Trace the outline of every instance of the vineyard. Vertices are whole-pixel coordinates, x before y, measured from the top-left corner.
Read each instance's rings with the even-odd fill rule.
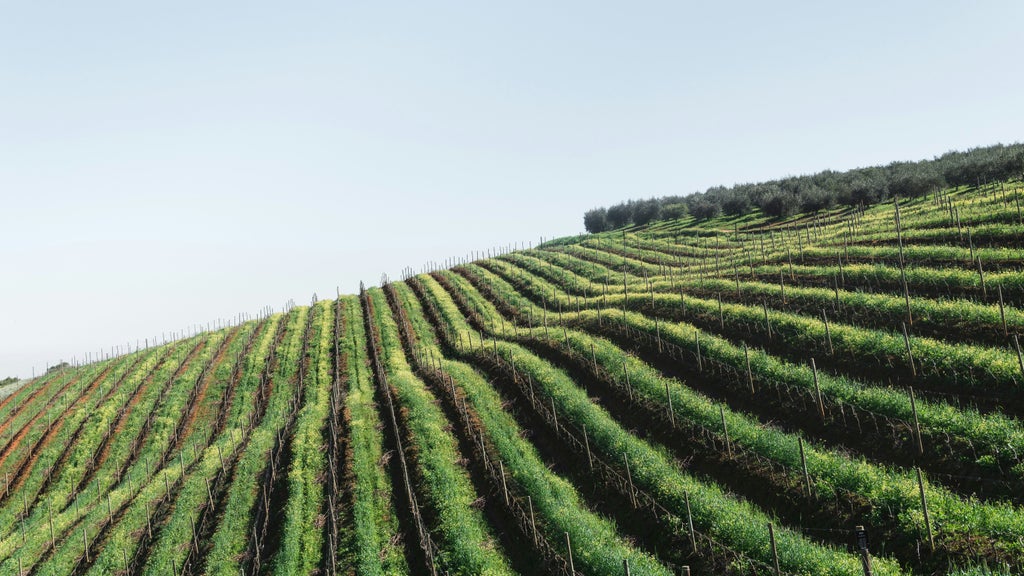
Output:
[[[94,362],[47,372],[0,401],[0,574],[23,575],[503,575],[975,575],[1024,573],[1024,219],[1021,206],[1024,184],[1017,180],[954,188],[859,209],[839,208],[772,220],[762,215],[668,220],[460,260],[332,300],[322,300]]]

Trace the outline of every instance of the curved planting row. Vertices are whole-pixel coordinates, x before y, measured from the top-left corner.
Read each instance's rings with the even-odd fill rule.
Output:
[[[393,498],[395,489],[391,484],[385,458],[383,426],[374,398],[373,374],[368,355],[368,344],[363,315],[358,298],[346,295],[341,300],[348,329],[342,339],[342,351],[347,359],[347,388],[344,402],[343,427],[345,443],[343,484],[347,509],[343,508],[338,567],[338,572],[373,575],[409,573]]]
[[[819,371],[815,380],[815,371],[807,364],[791,364],[744,343],[735,344],[691,326],[663,333],[657,317],[632,322],[640,316],[616,311],[602,315],[598,307],[587,318],[588,329],[614,336],[623,334],[634,342],[675,358],[703,359],[703,365],[724,370],[727,376],[719,385],[749,390],[754,383],[754,393],[768,385],[775,392],[801,398],[813,393],[811,402],[819,404],[828,412],[836,412],[842,416],[842,427],[864,434],[858,419],[864,414],[878,428],[878,419],[896,435],[911,428],[916,417],[918,434],[943,435],[945,439],[939,446],[961,439],[971,444],[952,449],[961,460],[986,454],[1011,467],[1020,462],[1022,430],[1018,422],[996,413],[983,415],[974,410],[924,401],[913,403],[906,392],[890,388],[868,386],[860,381]],[[518,275],[496,274],[482,268],[467,267],[459,270],[482,291],[491,294],[508,314],[518,315],[520,323],[542,322],[541,309],[515,292],[514,285],[523,293],[531,294],[531,287]],[[620,318],[626,318],[629,330],[621,330]],[[494,289],[498,286],[505,287],[499,292]],[[526,314],[519,314],[521,306]]]
[[[98,408],[90,415],[90,421],[82,426],[53,474],[44,494],[40,494],[37,506],[30,513],[36,531],[47,531],[52,537],[35,541],[36,546],[19,546],[16,534],[9,536],[0,545],[9,545],[19,553],[18,561],[30,565],[37,562],[51,571],[72,573],[88,563],[86,556],[91,545],[113,520],[113,514],[129,496],[128,491],[113,491],[119,466],[103,457],[103,451],[115,437],[113,424],[130,411],[129,401],[137,387],[156,390],[147,397],[154,399],[164,387],[163,382],[179,382],[182,389],[193,383],[202,369],[202,362],[195,362],[198,355],[211,353],[206,339],[200,338],[178,349],[176,361],[160,362],[150,374],[138,374],[124,382],[128,390],[111,389],[104,393]],[[115,436],[119,446],[116,457],[127,456],[127,447],[141,429],[141,425]],[[148,421],[148,416],[142,413],[140,421]],[[154,379],[162,385],[149,385]],[[97,465],[102,457],[105,465]]]
[[[660,341],[674,344],[673,350],[682,347],[695,356],[704,342],[704,358],[728,366],[732,374],[746,380],[757,380],[759,387],[768,382],[774,387],[783,386],[787,393],[815,393],[814,401],[827,411],[838,410],[845,405],[852,409],[854,418],[858,409],[890,421],[888,425],[894,432],[901,433],[914,421],[916,411],[917,429],[948,437],[953,433],[951,455],[969,464],[984,455],[1004,469],[1000,474],[1018,478],[1024,471],[1020,466],[1024,450],[1024,431],[1019,422],[996,413],[981,415],[976,410],[956,408],[944,403],[921,401],[914,406],[906,391],[883,387],[874,387],[848,377],[820,372],[816,379],[809,362],[796,364],[782,360],[761,350],[720,338],[715,333],[724,322],[724,308],[720,317],[717,308],[711,308],[712,318],[701,325],[706,331],[689,324],[672,323],[676,329],[662,333],[657,319],[667,317],[664,303],[660,308],[649,305],[650,298],[630,295],[626,300],[632,307],[653,315],[640,324],[630,323],[631,328],[644,332]],[[570,307],[574,300],[556,286],[545,283],[520,270],[509,269],[491,261],[487,269],[467,266],[464,273],[486,279],[478,284],[485,291],[504,284],[503,297],[517,306],[525,306],[521,323],[543,322],[546,314],[532,302],[521,298],[507,282],[514,284],[520,291],[537,299]],[[600,305],[606,303],[621,306],[624,299],[620,296],[590,298],[581,307],[591,311],[589,328],[604,332],[615,329],[618,324],[601,322],[603,317],[613,320],[635,318],[618,310],[608,310],[602,315]],[[969,446],[955,446],[957,438],[970,442]],[[743,337],[750,338],[750,332],[734,331]],[[827,362],[829,354],[817,357]],[[840,413],[845,421],[845,408]]]
[[[584,573],[614,573],[627,564],[645,574],[669,574],[650,556],[634,549],[617,535],[614,524],[588,510],[570,483],[550,471],[533,446],[522,437],[523,431],[504,408],[503,400],[480,373],[467,363],[447,358],[413,293],[405,284],[388,286],[396,309],[403,320],[400,327],[417,364],[417,371],[430,381],[437,394],[443,395],[453,411],[461,411],[463,431],[471,440],[492,480],[494,490],[532,546],[534,555],[545,560],[548,570],[563,573],[574,572],[577,564]],[[445,349],[454,350],[455,342],[444,342]]]
[[[1020,185],[952,189],[870,208],[835,208],[773,220],[762,214],[668,221],[584,237],[557,239],[530,251],[493,250],[487,260],[346,296],[95,363],[51,370],[0,401],[0,573],[63,576],[121,574],[254,576],[428,574],[664,575],[682,573],[859,575],[870,558],[872,574],[972,574],[1024,570],[1024,387],[1024,361],[1017,338],[1024,329]],[[871,552],[851,548],[851,530],[861,524],[871,533]]]
[[[673,404],[676,415],[705,428],[718,429],[719,435],[732,436],[730,441],[753,450],[762,457],[785,466],[799,482],[804,452],[810,483],[822,482],[822,489],[827,486],[852,496],[866,499],[873,507],[876,524],[895,523],[892,535],[912,544],[924,534],[921,519],[903,511],[920,511],[919,486],[913,473],[894,474],[883,469],[849,460],[841,454],[818,449],[808,444],[805,450],[794,437],[760,426],[725,408],[716,409],[705,400],[688,393],[685,387],[672,386],[671,400],[665,401],[665,392],[670,390],[670,384],[641,362],[631,360],[609,343],[596,340],[584,333],[552,330],[547,337],[547,328],[508,328],[499,332],[493,317],[489,325],[506,337],[529,340],[539,339],[557,342],[564,337],[566,344],[575,349],[577,355],[604,367],[605,373],[614,374],[623,390],[632,381],[631,394],[640,394],[642,381],[649,379],[647,394],[662,404],[655,414],[668,414]],[[961,541],[970,541],[984,535],[992,545],[980,547],[996,553],[994,559],[1015,558],[1020,552],[1014,534],[1022,524],[1020,515],[1012,508],[994,504],[984,505],[962,500],[924,482],[923,488],[931,505],[933,518],[945,515],[941,522],[949,539],[946,550],[959,551]],[[453,276],[453,282],[462,285],[462,293],[470,292],[466,284]],[[736,440],[745,434],[739,430],[749,430],[747,441]],[[618,322],[617,316],[605,322]],[[668,331],[671,326],[663,326],[662,330]],[[485,303],[479,310],[487,310]],[[627,365],[627,375],[622,372]],[[497,314],[491,307],[490,314]]]
[[[461,457],[457,441],[448,429],[447,419],[422,381],[414,375],[402,348],[396,323],[390,314],[383,292],[372,288],[363,296],[373,303],[369,308],[373,313],[389,387],[384,393],[390,394],[401,415],[400,422],[404,437],[408,442],[414,476],[423,492],[424,511],[439,548],[439,555],[435,560],[440,568],[468,574],[513,574],[509,561],[481,513],[473,504],[478,497],[466,469],[458,464]]]
[[[335,310],[327,300],[316,304],[308,350],[309,364],[300,377],[304,403],[295,416],[289,454],[286,497],[276,555],[273,559],[273,573],[308,574],[318,569],[322,562],[323,532],[308,529],[316,524],[323,513],[324,499],[323,479],[327,462],[322,443],[330,402],[334,346]]]
[[[536,393],[551,402],[562,427],[573,427],[581,439],[584,426],[588,432],[587,441],[590,447],[611,462],[623,462],[621,472],[642,492],[680,520],[691,517],[696,528],[716,541],[763,565],[770,566],[773,561],[766,545],[769,541],[769,517],[751,504],[733,499],[713,483],[705,483],[685,473],[679,463],[654,446],[631,434],[610,416],[606,410],[592,403],[585,392],[564,372],[528,349],[501,338],[486,343],[470,339],[474,332],[451,299],[444,296],[443,287],[424,278],[423,282],[434,295],[453,335],[463,335],[462,346],[471,347],[479,354],[493,353],[496,358],[502,358],[536,385]],[[787,572],[818,572],[828,574],[856,574],[860,569],[859,561],[834,549],[815,544],[793,531],[779,527],[775,532],[781,564]],[[875,562],[878,573],[900,573],[896,565],[886,561]],[[686,514],[688,502],[693,514]]]
[[[251,429],[234,470],[222,516],[217,528],[210,538],[210,548],[204,559],[204,572],[213,575],[219,574],[233,576],[256,561],[255,552],[260,549],[258,541],[255,549],[251,546],[257,512],[260,506],[267,509],[269,496],[261,479],[267,468],[273,449],[281,442],[281,433],[287,423],[294,406],[297,376],[309,313],[307,308],[294,308],[283,322],[284,328],[282,338],[276,346],[276,356],[269,382],[270,392],[259,420],[255,421],[256,412],[252,412],[247,424]]]
[[[681,292],[698,297],[751,305],[767,305],[771,308],[807,316],[820,317],[825,310],[829,319],[875,329],[891,328],[895,322],[907,321],[914,333],[954,343],[984,343],[990,345],[1007,345],[1009,335],[1024,332],[1024,311],[1007,303],[984,304],[965,299],[938,300],[916,296],[904,298],[902,294],[875,293],[820,286],[808,286],[795,281],[784,271],[778,271],[769,283],[764,275],[752,278],[746,273],[734,278],[715,277],[704,279],[681,278],[655,279],[647,283],[635,282],[628,285],[630,292],[642,294],[652,292],[677,294]],[[606,281],[615,274],[609,268],[560,253],[539,251],[529,254],[514,254],[502,258],[513,264],[562,287],[574,295],[604,294],[609,288],[614,295],[621,296],[621,281],[613,286]]]
[[[156,533],[146,545],[140,547],[144,554],[135,553],[129,565],[140,569],[144,558],[148,569],[171,566],[185,572],[191,569],[202,541],[200,537],[211,520],[215,505],[214,496],[222,491],[226,480],[227,468],[224,461],[223,432],[229,421],[229,414],[235,401],[248,402],[248,397],[238,398],[237,394],[246,390],[241,381],[246,365],[245,359],[273,334],[268,330],[268,321],[242,327],[237,336],[219,353],[223,359],[197,389],[197,399],[180,425],[181,431],[172,445],[179,453],[179,473],[184,472],[173,488],[173,497],[158,514],[146,515],[147,537],[156,526]],[[92,572],[98,573],[115,568],[125,558],[117,558],[116,549],[108,544],[93,566]],[[138,519],[142,508],[133,502],[133,516]]]

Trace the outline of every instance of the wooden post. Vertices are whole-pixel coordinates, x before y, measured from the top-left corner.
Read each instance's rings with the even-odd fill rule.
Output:
[[[190,524],[193,538],[193,544],[195,548],[195,552],[198,553],[199,551],[199,545],[198,536],[197,532],[194,517],[190,512],[189,516]]]
[[[867,535],[864,526],[859,525],[855,527],[855,533],[857,537],[857,545],[859,553],[861,557],[861,561],[865,576],[873,576],[870,556],[867,544]]]
[[[831,336],[829,324],[826,311],[823,307],[822,309],[822,313],[827,343],[829,350],[829,355],[834,355],[834,351]]]
[[[691,546],[693,552],[696,553],[697,549],[695,534],[689,500],[688,491],[684,491],[684,499],[686,508],[688,529]]]
[[[504,496],[506,506],[510,505],[509,497],[503,464],[499,459],[499,469],[501,477]]]
[[[723,430],[725,438],[725,442],[727,450],[727,454],[730,460],[732,457],[731,443],[730,441],[726,418],[724,412],[724,406],[720,406],[720,411],[721,421],[723,426]]]
[[[774,571],[777,576],[781,576],[782,572],[781,572],[773,525],[772,523],[768,523],[770,546],[773,558]]]
[[[623,366],[626,386],[630,401],[633,401],[633,395],[629,377],[627,365],[625,360],[623,360]],[[1018,347],[1018,357],[1020,357],[1019,346]],[[1022,372],[1024,372],[1024,364],[1022,364]]]
[[[624,559],[623,562],[624,566],[624,570],[625,576],[631,576],[630,568],[628,559]]]
[[[772,337],[772,331],[769,317],[766,302],[762,302],[763,307],[764,315],[766,326],[768,337],[770,341]]]
[[[906,323],[901,323],[902,329],[905,345],[912,374],[912,376],[916,378],[916,369],[911,347],[910,345],[908,331],[907,333]]]
[[[920,497],[924,519],[927,530],[927,535],[931,549],[934,550],[934,541],[927,504],[926,494],[924,490],[923,481],[920,468],[915,468],[917,477]]]
[[[589,467],[593,471],[593,461],[589,443],[588,435],[586,425],[583,425],[582,428]]]
[[[571,540],[568,532],[564,532],[564,535],[567,549],[567,553],[569,564],[570,574],[574,574],[575,570],[573,561],[573,557],[571,544]]]
[[[1002,293],[1001,284],[997,285],[999,306],[1000,314],[1004,335],[1008,335],[1007,324],[1005,316],[1003,295]]]
[[[623,456],[626,470],[627,478],[629,485],[630,494],[629,494],[632,506],[637,509],[637,501],[635,495],[635,491],[631,475],[631,470],[629,464],[628,458],[628,454],[624,453]]]
[[[52,507],[50,502],[48,500],[47,504],[48,516],[49,528],[51,544],[52,549],[55,545],[55,538],[53,522],[52,513]]]
[[[822,394],[821,393],[818,376],[816,365],[814,358],[811,358],[811,362],[815,392],[817,402],[820,416],[823,422],[825,421],[825,413]]]
[[[481,429],[478,434],[480,446],[481,453],[483,458],[485,468],[489,467],[490,465],[487,452],[483,434],[483,430]]]
[[[747,376],[752,395],[756,393],[755,390],[750,363],[748,348],[745,342],[743,344],[746,367]]]
[[[557,417],[557,412],[555,406],[554,399],[552,396],[551,401],[551,408],[554,426],[556,435],[558,435],[559,431],[559,427]]]
[[[1024,358],[1022,358],[1022,354],[1018,336],[1015,334],[1013,338],[1014,340],[1015,348],[1019,366],[1021,370],[1022,375],[1024,375]]]
[[[919,421],[914,392],[912,387],[909,387],[909,394],[912,411],[916,441],[919,455],[923,455],[923,446]]]
[[[702,360],[699,338],[699,329],[695,329],[695,341],[696,355],[698,367],[698,370],[702,372],[703,371]]]
[[[532,531],[533,539],[535,546],[538,542],[538,535],[536,526],[535,521],[534,510],[532,502],[532,497],[528,495],[528,504],[530,515],[530,520]]]
[[[676,427],[674,415],[674,411],[672,402],[672,398],[670,392],[669,383],[667,379],[665,381],[665,387],[668,406],[668,410],[670,418],[671,425],[673,429]]]
[[[835,275],[833,278],[834,286],[834,308],[837,312],[841,310],[841,306],[839,294],[839,288],[838,279]]]
[[[658,353],[660,354],[663,352],[662,341],[660,333],[660,323],[658,317],[655,317],[656,331],[657,342],[658,348]]]
[[[976,261],[977,262],[977,266],[981,288],[982,289],[983,297],[987,297],[987,292],[984,278],[983,273],[981,259],[979,256]]]
[[[804,445],[802,437],[798,438],[802,469],[807,493],[808,498],[812,496],[811,485],[807,466]]]
[[[598,367],[597,369],[597,365],[595,347],[592,341],[590,345],[592,356],[593,369],[596,374]]]

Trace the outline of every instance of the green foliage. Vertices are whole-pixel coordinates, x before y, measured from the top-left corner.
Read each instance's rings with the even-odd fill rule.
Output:
[[[367,343],[362,311],[358,299],[352,295],[341,298],[347,330],[342,339],[341,348],[347,360],[348,393],[346,399],[348,418],[351,477],[349,487],[353,493],[352,525],[342,527],[341,559],[343,567],[354,568],[357,574],[375,575],[408,573],[408,567],[398,541],[399,531],[398,520],[392,502],[393,491],[384,458],[382,425],[374,398],[374,385],[367,355]]]
[[[297,415],[288,470],[288,499],[285,505],[283,535],[274,564],[274,574],[295,576],[310,574],[319,569],[322,553],[323,533],[318,524],[325,496],[323,481],[327,460],[323,444],[323,432],[329,412],[332,371],[334,308],[330,301],[321,301],[313,307],[311,342],[308,347],[309,367],[303,387],[303,404]]]
[[[704,220],[708,220],[716,217],[721,214],[721,206],[718,204],[709,200],[697,200],[688,204],[688,210],[690,214],[699,221]]]
[[[1024,144],[1016,143],[1006,146],[1000,144],[957,152],[949,152],[934,159],[915,162],[895,162],[888,165],[858,168],[839,173],[827,170],[811,175],[792,177],[754,184],[739,184],[732,187],[717,186],[688,196],[682,199],[691,215],[700,221],[714,218],[723,212],[731,217],[747,214],[754,205],[772,218],[783,218],[802,212],[815,212],[840,204],[852,206],[871,206],[894,196],[908,198],[921,197],[947,186],[974,185],[1024,176]],[[678,195],[658,199],[630,200],[607,208],[607,227],[587,231],[596,232],[623,227],[631,223],[642,225],[661,218],[674,219],[681,217],[673,211],[665,211],[668,206],[680,203]],[[597,208],[586,214],[596,213],[604,208]]]
[[[602,232],[609,229],[609,226],[607,218],[607,209],[603,208],[595,208],[595,209],[588,211],[584,214],[584,225],[587,232],[594,233]]]
[[[852,460],[844,455],[808,447],[808,465],[821,487],[832,486],[861,496],[874,503],[878,512],[894,513],[900,520],[905,537],[912,540],[922,530],[914,474],[890,471],[882,467]],[[1009,553],[1024,553],[1016,541],[1024,535],[1021,513],[1011,506],[996,504],[980,504],[970,499],[963,499],[939,487],[928,486],[933,517],[943,525],[947,536],[954,538],[984,535]],[[773,429],[761,426],[736,413],[729,421],[730,434],[760,454],[788,466],[796,478],[800,460],[796,438]],[[664,397],[667,383],[640,361],[629,359],[621,350],[584,332],[565,332],[577,352],[585,357],[593,353],[588,345],[595,344],[598,360],[612,373],[624,362],[628,363],[634,387],[642,392],[644,379],[653,379],[646,392],[654,398]],[[980,425],[985,418],[969,411],[958,416],[974,422],[950,418],[949,407],[923,407],[921,411],[963,430],[974,429],[974,435],[995,433],[996,437],[1008,434],[1018,446],[1024,437],[1016,423],[996,417],[992,423],[1002,422],[1002,431]],[[657,329],[653,320],[631,312],[620,314],[613,311],[604,322],[622,322],[651,334],[657,330],[663,338],[685,347],[691,342],[696,329],[686,324],[662,323]],[[719,426],[718,412],[709,401],[681,386],[668,385],[674,391],[672,403],[682,416],[705,427]],[[808,368],[787,365],[755,350],[751,357],[751,365],[758,374],[769,371],[771,380],[795,383],[806,388],[813,385],[813,376]],[[746,356],[741,349],[714,335],[701,334],[702,354],[736,366],[744,366]],[[511,303],[516,301],[512,287],[503,280],[476,266],[470,266],[492,287],[503,291]],[[567,322],[577,321],[591,330],[599,329],[600,321],[594,311],[587,310],[579,314],[568,312]],[[823,376],[825,392],[842,393],[847,401],[854,392],[848,382]],[[875,391],[877,397],[868,401],[872,409],[885,411],[898,394]],[[498,318],[497,311],[477,296],[472,300],[486,317]],[[467,292],[476,292],[463,280],[448,273],[452,282]],[[901,403],[902,418],[909,418],[908,404],[904,398]],[[531,313],[540,316],[535,304],[518,300],[521,306],[532,307]],[[538,338],[548,331],[536,328],[525,333]],[[550,285],[553,297],[568,300],[564,294]],[[685,308],[690,311],[701,304],[687,300]],[[875,340],[873,336],[858,340],[862,345]],[[797,335],[809,331],[807,326],[802,326]],[[988,438],[989,445],[1002,443]],[[519,338],[521,328],[513,332]],[[502,333],[508,338],[511,329]],[[982,361],[992,362],[987,355]]]
[[[662,209],[662,217],[667,220],[679,219],[687,216],[689,212],[686,204],[681,202],[676,203],[666,204]]]
[[[84,366],[59,365],[20,386],[0,402],[0,474],[10,485],[0,493],[0,573],[90,574],[182,572],[232,576],[248,566],[254,515],[274,445],[288,446],[274,485],[272,538],[261,546],[262,573],[308,575],[325,571],[326,551],[339,558],[339,574],[416,573],[416,543],[397,521],[405,490],[392,484],[397,462],[385,434],[363,321],[379,332],[384,373],[392,387],[415,492],[446,572],[465,574],[511,574],[513,563],[495,537],[505,529],[479,498],[497,498],[467,473],[480,463],[458,445],[464,428],[448,419],[449,393],[464,399],[491,455],[501,460],[515,499],[532,499],[539,533],[564,555],[564,534],[570,534],[577,568],[588,574],[616,574],[628,558],[633,574],[667,574],[677,554],[648,539],[634,541],[634,514],[573,485],[578,476],[541,459],[538,443],[562,439],[520,428],[518,416],[536,408],[531,402],[509,402],[479,368],[519,371],[557,415],[560,431],[587,432],[593,454],[621,473],[627,458],[635,486],[663,506],[658,527],[681,536],[688,494],[697,528],[769,572],[765,524],[774,522],[784,572],[803,575],[860,574],[859,562],[836,531],[860,522],[871,526],[876,573],[1011,574],[1024,568],[1024,511],[1012,487],[1024,480],[1024,425],[1020,420],[1022,368],[1013,334],[1024,332],[1024,256],[1020,182],[990,179],[1019,173],[1024,157],[1018,145],[949,154],[929,163],[906,163],[710,189],[692,197],[637,201],[594,211],[587,229],[634,225],[629,229],[550,241],[537,250],[521,251],[392,285],[395,317],[379,288],[368,291],[373,317],[364,320],[359,299],[350,296]],[[407,359],[395,318],[411,329],[410,348],[426,353],[452,384],[440,390],[420,355]],[[937,552],[917,556],[927,537],[919,490],[926,496]],[[339,518],[337,550],[326,550],[327,512]],[[729,472],[708,463],[725,440],[728,427]],[[326,447],[327,425],[340,418],[344,445]],[[327,510],[327,476],[340,479],[336,508]],[[834,504],[835,524],[800,507]],[[919,425],[927,457],[905,454]],[[800,411],[805,398],[811,412],[827,410],[824,426]],[[656,342],[673,353],[645,363]],[[659,422],[633,429],[637,413]],[[334,385],[341,394],[339,413],[331,414]],[[877,431],[850,438],[877,418]],[[803,461],[813,494],[804,497]],[[630,529],[615,525],[629,515]]]
[[[231,440],[223,434],[214,439],[215,447],[207,445],[210,439],[205,437],[201,440],[206,447],[200,456],[188,449],[180,453],[178,465],[188,456],[187,476],[180,479],[181,484],[173,510],[152,550],[147,563],[151,566],[170,566],[172,561],[181,567],[192,540],[192,523],[197,521],[203,508],[208,502],[208,482],[213,481],[220,469],[219,455],[230,448]],[[240,356],[250,335],[261,341],[267,341],[271,336],[264,325],[260,334],[254,334],[255,326],[251,324],[242,327],[224,353],[225,360],[214,368],[203,406],[196,408],[205,414],[212,413],[212,405],[220,402],[221,395],[234,393],[243,394],[250,390],[244,380],[231,390],[231,376],[238,361],[244,361]],[[145,505],[136,498],[130,504],[124,520],[116,528],[111,536],[112,544],[103,548],[91,569],[93,575],[113,572],[123,567],[124,555],[135,549],[136,542],[131,531],[145,529],[148,512]],[[212,427],[207,417],[199,417],[203,424],[199,434]]]
[[[309,312],[308,308],[296,307],[288,315],[285,335],[277,350],[278,365],[272,381],[271,392],[263,418],[249,434],[235,468],[233,481],[229,489],[224,514],[212,538],[212,546],[205,559],[205,572],[211,575],[234,576],[239,573],[241,559],[249,543],[251,520],[258,493],[259,476],[266,466],[277,435],[286,423],[290,399],[294,396],[295,377],[297,372],[304,326]],[[167,567],[153,566],[154,573],[164,573]]]
[[[705,483],[687,474],[664,448],[641,440],[626,430],[603,408],[593,403],[581,388],[559,368],[520,345],[504,340],[499,336],[494,343],[500,355],[514,359],[517,369],[530,376],[541,394],[558,407],[560,417],[588,429],[592,447],[604,453],[609,460],[618,461],[624,453],[628,457],[635,482],[680,517],[685,518],[685,494],[689,494],[695,524],[713,537],[762,562],[770,562],[765,545],[768,537],[766,526],[770,519],[749,503],[732,499],[714,483]],[[777,530],[781,560],[786,570],[798,573],[843,574],[861,574],[859,562],[852,557],[831,548],[812,543],[794,531]],[[469,342],[470,327],[450,301],[442,304],[453,331],[467,334],[465,341]],[[493,320],[499,313],[478,295],[472,298],[478,310]],[[896,563],[880,562],[876,565],[877,573],[902,573]],[[570,338],[587,345],[593,340],[575,330]],[[451,281],[461,284],[463,293],[476,292],[450,274]],[[527,333],[541,335],[545,329],[537,327]],[[500,334],[513,338],[514,331],[510,328]],[[621,353],[614,361],[621,361]],[[489,354],[489,349],[478,353]]]
[[[498,452],[511,480],[519,484],[531,497],[543,531],[550,542],[560,546],[562,534],[568,533],[575,547],[575,560],[578,567],[588,573],[611,574],[620,570],[624,560],[629,560],[632,574],[671,574],[652,557],[632,547],[617,535],[614,523],[592,512],[570,483],[549,470],[533,446],[523,438],[524,434],[510,413],[504,409],[503,400],[485,378],[466,363],[446,358],[440,344],[434,340],[433,334],[420,306],[406,284],[398,284],[393,287],[401,297],[402,305],[410,318],[424,352],[440,359],[443,369],[455,382],[480,419],[488,438]],[[431,284],[427,290],[436,303],[438,299],[451,310],[451,306],[437,290],[436,284]]]
[[[432,527],[441,548],[440,564],[460,574],[514,574],[482,514],[473,504],[477,497],[467,471],[458,464],[460,454],[456,440],[443,413],[437,405],[436,400],[412,370],[405,358],[395,321],[389,312],[388,305],[380,289],[371,289],[367,293],[374,303],[375,322],[379,330],[388,379],[405,419],[411,445],[415,451],[415,459],[428,505],[436,522]]]

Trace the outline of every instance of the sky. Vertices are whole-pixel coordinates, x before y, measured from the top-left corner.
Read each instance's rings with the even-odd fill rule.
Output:
[[[983,2],[514,2],[127,2],[0,2],[0,376],[30,376],[57,362],[260,309],[358,291],[359,281],[378,285],[383,272],[397,278],[403,268],[491,247],[581,233],[583,211],[629,199],[689,193],[713,186],[932,157],[948,150],[1024,140],[1020,31],[1024,2]]]

